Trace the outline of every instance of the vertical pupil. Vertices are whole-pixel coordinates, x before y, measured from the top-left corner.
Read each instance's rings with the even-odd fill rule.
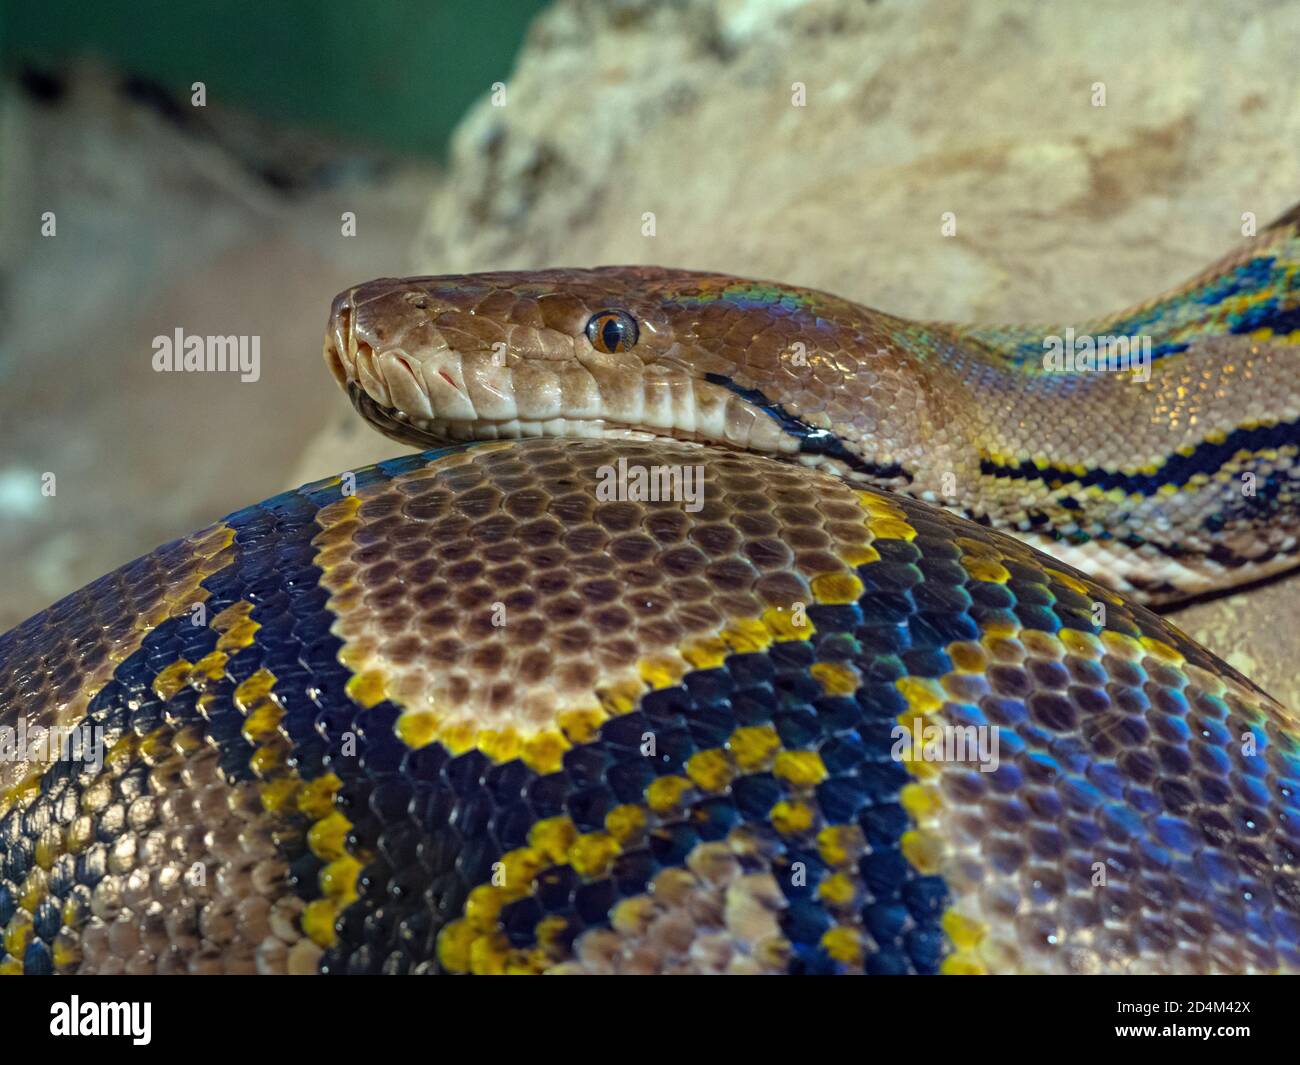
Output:
[[[611,315],[602,326],[601,333],[605,347],[611,351],[619,350],[623,335],[623,328],[621,320]]]

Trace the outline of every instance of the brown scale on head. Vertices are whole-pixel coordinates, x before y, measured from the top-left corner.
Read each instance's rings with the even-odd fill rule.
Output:
[[[833,430],[865,463],[893,464],[924,431],[916,398],[925,391],[924,368],[902,352],[884,324],[892,320],[828,294],[714,274],[640,266],[374,281],[354,288],[336,299],[324,355],[332,370],[366,416],[395,438],[417,443],[541,436],[615,438],[665,436],[783,456],[813,455],[808,441]]]
[[[1047,330],[973,328],[910,322],[823,292],[727,275],[650,267],[606,267],[377,280],[354,287],[335,300],[323,354],[332,371],[367,420],[395,439],[423,445],[467,440],[542,437],[637,439],[665,437],[756,452],[820,467],[851,480],[913,495],[1011,532],[1119,588],[1155,601],[1229,586],[1291,565],[1300,528],[1288,487],[1269,514],[1241,505],[1240,472],[1291,479],[1300,469],[1291,455],[1200,460],[1241,427],[1300,419],[1293,348],[1226,334],[1221,312],[1212,307],[1192,323],[1184,312],[1205,302],[1178,293],[1143,307],[1162,307],[1166,331],[1188,350],[1158,361],[1145,382],[1128,373],[1047,373],[1030,351]],[[1173,475],[1161,492],[1110,491],[1078,479],[1113,473],[1138,483],[1191,453],[1209,481],[1188,483]],[[1193,294],[1217,275],[1213,269],[1186,287]],[[1295,239],[1287,228],[1277,242],[1288,256]],[[1240,255],[1219,265],[1220,274],[1240,266]]]

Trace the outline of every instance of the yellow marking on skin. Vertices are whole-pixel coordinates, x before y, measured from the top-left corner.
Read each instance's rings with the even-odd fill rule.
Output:
[[[234,691],[233,698],[236,709],[245,717],[268,699],[276,680],[274,673],[262,666],[237,686]]]
[[[832,696],[844,696],[853,694],[859,687],[860,680],[855,670],[843,664],[832,662],[818,662],[811,666],[809,672],[821,685],[826,694]]]
[[[868,544],[860,547],[851,547],[843,551],[841,555],[842,560],[849,566],[856,567],[879,561],[880,556],[877,550]]]
[[[853,572],[839,572],[819,575],[811,580],[810,585],[818,603],[829,605],[842,605],[856,603],[863,593],[864,587],[861,580]]]
[[[940,965],[940,972],[944,975],[988,975],[988,969],[977,957],[967,952],[959,952],[945,958]]]
[[[858,896],[857,886],[850,876],[841,871],[823,879],[818,886],[817,895],[830,906],[843,909],[852,906]]]
[[[918,829],[904,832],[900,841],[901,851],[907,859],[917,870],[925,875],[934,875],[940,872],[944,847],[942,839],[927,831]]]
[[[900,803],[916,824],[923,824],[939,812],[941,802],[937,788],[919,783],[909,783],[900,790]]]
[[[106,765],[114,766],[134,759],[138,751],[139,738],[133,733],[125,733],[106,752],[104,760]],[[82,795],[88,794],[89,790]]]
[[[253,644],[256,633],[261,626],[250,618],[244,617],[235,622],[230,628],[219,637],[216,647],[218,651],[229,653],[241,650]]]
[[[363,865],[348,853],[343,856],[323,867],[319,873],[319,885],[323,896],[336,902],[341,910],[357,898],[356,882]]]
[[[270,699],[265,699],[249,713],[241,729],[242,735],[251,743],[256,744],[269,742],[275,735],[278,725],[284,714],[283,709]]]
[[[987,928],[984,923],[967,917],[950,908],[944,913],[940,925],[958,950],[973,950],[978,947],[987,934]]]
[[[996,561],[1000,560],[1003,556],[1001,549],[994,544],[964,536],[954,538],[954,544],[962,550],[964,557],[983,559],[988,559]]]
[[[124,732],[106,751],[101,772],[80,791],[80,812],[66,825],[38,835],[33,852],[34,867],[21,884],[18,903],[29,915],[48,897],[49,872],[60,857],[82,853],[97,837],[98,821],[114,800],[113,783],[132,762],[166,769],[173,759],[183,760],[206,747],[204,727],[194,723],[179,730],[165,724],[142,736]],[[274,675],[262,669],[231,693],[232,704],[244,715],[243,730],[250,739],[266,742],[250,757],[250,766],[264,778],[257,789],[264,809],[273,816],[292,818],[279,821],[277,829],[307,833],[298,817],[320,821],[332,814],[334,797],[342,783],[331,773],[307,785],[284,765],[289,746],[274,726],[283,712],[273,697]],[[351,855],[340,840],[337,856],[321,870],[320,887],[326,898],[311,903],[301,922],[304,932],[322,946],[333,941],[332,925],[339,911],[356,897],[356,884],[364,857]],[[200,660],[205,669],[179,659],[162,670],[151,680],[151,688],[163,698],[174,698],[184,684],[201,685],[213,674],[224,675],[225,654],[213,653]],[[53,945],[54,964],[57,971],[72,971],[81,960],[76,938],[61,933]],[[61,918],[66,927],[78,930],[90,914],[74,897],[62,903]],[[204,691],[198,701],[208,714],[219,710],[217,693]],[[238,603],[222,620],[236,626],[243,615]],[[315,834],[322,850],[336,825],[332,824]],[[40,773],[31,778],[33,798],[39,789]]]
[[[769,766],[793,788],[814,788],[827,774],[819,755],[813,751],[784,751],[772,726],[744,726],[735,730],[725,747],[696,752],[687,762],[686,776],[668,775],[655,779],[644,789],[644,804],[623,804],[607,812],[603,830],[582,833],[567,815],[537,821],[529,830],[527,845],[502,855],[494,867],[490,883],[476,885],[469,893],[461,916],[445,925],[437,937],[436,954],[442,966],[450,972],[539,972],[560,962],[571,952],[568,923],[559,917],[544,918],[535,928],[536,947],[512,948],[500,929],[501,907],[535,892],[538,876],[549,868],[567,866],[588,882],[606,877],[623,851],[641,846],[648,833],[661,823],[678,823],[687,802],[728,785],[738,772],[760,772]],[[815,836],[820,853],[839,871],[824,882],[823,895],[845,908],[852,908],[863,891],[855,878],[857,860],[867,849],[861,828],[852,824],[824,828]],[[818,817],[813,804],[795,796],[775,804],[769,815],[772,825],[787,836],[811,832]],[[637,935],[658,910],[655,898],[645,893],[618,903],[610,915],[612,928]],[[847,960],[853,929],[846,925],[847,933],[831,943],[843,943]],[[736,854],[746,853],[744,836],[733,838],[731,846]],[[676,871],[689,880],[694,874],[680,868]]]
[[[979,644],[967,641],[962,641],[951,645],[948,649],[948,653],[957,671],[964,673],[983,673],[987,665],[987,658]]]
[[[18,899],[20,907],[30,913],[34,913],[48,893],[48,879],[45,871],[38,868],[31,871],[24,880]]]
[[[1096,656],[1101,645],[1100,639],[1094,634],[1074,629],[1062,629],[1058,635],[1063,646],[1072,654],[1092,657]]]
[[[196,682],[218,681],[225,676],[225,668],[230,658],[224,651],[214,651],[195,662],[190,674],[189,683],[194,687]]]
[[[64,844],[66,852],[74,855],[78,854],[95,839],[95,830],[94,823],[89,816],[81,815],[73,820],[66,830]]]
[[[1176,666],[1184,665],[1186,661],[1185,657],[1172,646],[1156,638],[1143,635],[1139,641],[1142,647],[1155,657],[1163,661]]]
[[[82,959],[82,952],[75,940],[63,933],[56,937],[52,949],[52,958],[54,966],[59,972],[68,972],[78,965]]]
[[[811,788],[825,780],[829,775],[819,754],[815,751],[782,751],[776,755],[773,767],[774,775],[796,788],[806,789]]]
[[[38,795],[40,791],[44,768],[33,770],[27,777],[0,793],[0,817],[6,814],[16,805],[25,804]]]
[[[646,794],[647,803],[652,811],[661,815],[666,815],[679,808],[682,798],[691,790],[691,782],[686,778],[675,776],[665,776],[658,778],[649,785]]]
[[[821,938],[821,944],[829,956],[843,964],[854,966],[861,966],[863,959],[863,945],[860,931],[850,927],[840,926],[828,930]]]
[[[170,726],[162,726],[141,737],[137,747],[137,753],[144,763],[152,767],[173,754],[173,741],[175,733]]]
[[[350,821],[341,813],[334,809],[311,827],[307,834],[307,842],[311,852],[323,861],[331,861],[343,857],[346,852],[346,837],[353,827]]]
[[[766,768],[771,764],[776,753],[781,747],[780,739],[773,727],[769,725],[743,726],[736,729],[729,739],[728,744],[737,765],[745,772],[756,772]]]
[[[479,885],[469,893],[464,910],[466,922],[478,933],[486,934],[494,931],[502,909],[509,899],[504,892],[490,885]]]
[[[37,722],[44,727],[71,727],[82,723],[91,700],[109,681],[119,665],[138,650],[148,633],[164,622],[207,601],[208,593],[201,583],[208,577],[229,565],[234,554],[229,550],[236,534],[232,528],[222,523],[196,534],[175,548],[183,557],[157,603],[142,609],[135,617],[125,615],[115,619],[123,622],[126,630],[111,640],[102,657],[82,670],[78,690],[58,704],[50,719]],[[39,792],[39,777],[50,764],[48,757],[29,764],[22,760],[0,763],[0,816],[4,816],[16,806],[29,804]],[[36,774],[34,788],[27,783],[28,774]],[[21,773],[24,779],[15,779]]]
[[[475,744],[478,750],[494,762],[501,764],[519,757],[523,749],[523,740],[518,731],[511,727],[499,730],[486,730],[477,734],[475,738]]]
[[[17,959],[21,959],[25,950],[33,935],[33,921],[31,915],[24,910],[20,909],[13,915],[5,929],[3,936],[3,944],[7,953]]]
[[[803,611],[773,606],[763,611],[762,620],[774,640],[807,640],[816,630]]]
[[[908,725],[913,717],[918,715],[923,717],[932,714],[942,706],[944,701],[944,694],[940,685],[933,679],[908,676],[896,680],[895,686],[907,701],[908,710],[898,718],[900,724]]]
[[[568,741],[575,746],[592,742],[597,738],[600,727],[610,716],[600,707],[584,709],[575,709],[562,712],[558,715],[557,720],[560,730]]]
[[[225,633],[240,623],[249,619],[254,606],[254,604],[246,600],[241,600],[233,603],[215,615],[210,622],[210,627],[219,633]]]
[[[536,927],[535,932],[541,951],[548,956],[562,952],[565,948],[560,939],[568,929],[568,923],[562,916],[553,915],[542,919]]]
[[[1003,584],[1010,580],[1010,573],[1001,562],[993,559],[968,556],[963,556],[959,561],[972,578],[982,581]]]
[[[481,976],[491,976],[504,975],[510,967],[511,953],[508,942],[503,933],[477,939],[471,948],[470,965],[470,973]],[[518,958],[521,963],[524,955],[521,951]]]
[[[808,604],[770,605],[757,617],[730,618],[715,632],[690,637],[678,647],[628,664],[627,671],[593,687],[598,704],[557,705],[551,722],[512,722],[513,729],[488,723],[483,715],[464,716],[466,711],[436,706],[404,706],[394,667],[379,654],[377,639],[360,633],[344,639],[338,658],[354,674],[347,683],[348,694],[362,706],[372,706],[383,697],[398,703],[402,708],[395,734],[413,750],[438,741],[453,755],[477,749],[498,763],[517,758],[542,775],[560,770],[567,750],[594,741],[604,720],[632,711],[646,692],[678,685],[689,670],[720,668],[730,654],[762,652],[777,642],[810,639],[816,631],[805,610],[810,605],[845,605],[859,600],[864,584],[851,567],[873,563],[881,558],[869,541],[882,534],[910,540],[915,535],[902,508],[885,496],[863,490],[850,493],[859,503],[862,520],[862,544],[838,549],[847,571],[808,575]],[[357,495],[326,506],[316,517],[323,530],[312,540],[324,573],[322,584],[331,592],[329,607],[341,616],[347,613],[346,598],[359,590],[351,573],[338,571],[351,560],[364,496]],[[860,680],[848,666],[820,662],[812,672],[830,695],[847,695],[856,690]],[[425,469],[453,464],[439,460]],[[455,465],[472,461],[463,456]]]
[[[859,826],[855,824],[825,826],[818,834],[816,840],[819,854],[830,866],[847,867],[856,861],[866,848],[865,839]]]
[[[642,660],[638,665],[638,672],[642,680],[653,690],[674,686],[679,682],[686,672],[685,663],[677,659],[665,655]]]
[[[279,773],[287,770],[289,746],[281,738],[277,737],[269,742],[273,745],[260,747],[250,756],[249,763],[250,768],[258,778],[264,781],[272,779]]]
[[[371,709],[387,697],[384,674],[378,670],[371,670],[351,675],[345,686],[348,696],[364,709]]]
[[[589,879],[594,879],[605,875],[622,849],[614,838],[603,832],[596,832],[579,838],[569,852],[570,863],[573,869],[580,875]]]
[[[554,863],[561,863],[569,850],[575,843],[579,834],[576,827],[568,817],[561,816],[538,821],[530,828],[528,839],[529,845]]]
[[[693,669],[709,669],[721,666],[732,650],[722,636],[712,636],[688,641],[682,648],[681,654]]]
[[[719,636],[734,653],[745,653],[760,652],[772,645],[772,636],[767,626],[759,619],[740,619],[731,623]]]
[[[173,663],[165,668],[156,675],[151,686],[155,694],[164,701],[168,701],[173,697],[183,688],[187,686],[192,668],[192,663],[182,658]]]
[[[1107,629],[1100,634],[1100,638],[1107,652],[1121,658],[1135,661],[1140,659],[1143,654],[1143,645],[1138,639],[1113,630]]]
[[[1057,569],[1044,567],[1044,572],[1060,584],[1081,595],[1090,596],[1092,592],[1088,585],[1074,576]]]
[[[37,867],[43,871],[48,872],[54,861],[59,855],[61,851],[58,841],[51,839],[43,832],[38,838],[35,845],[33,857]]]
[[[411,749],[419,749],[433,742],[438,737],[440,722],[434,713],[417,711],[403,713],[398,719],[395,725],[397,736]]]
[[[299,782],[293,777],[287,776],[266,781],[261,790],[260,799],[263,807],[268,813],[279,814],[295,807],[300,788]]]
[[[436,940],[436,952],[440,965],[447,971],[453,973],[466,973],[470,971],[471,961],[471,953],[474,944],[480,934],[468,921],[461,920],[451,922],[440,931]]]
[[[454,755],[459,755],[475,748],[478,730],[473,722],[460,722],[445,729],[439,737],[443,745]]]
[[[869,521],[869,526],[874,536],[879,539],[893,539],[909,541],[913,540],[917,534],[915,530],[907,521],[888,518],[881,518]]]
[[[618,716],[632,712],[645,688],[638,680],[626,679],[600,689],[596,693],[602,707],[611,716]]]
[[[640,806],[625,804],[616,807],[607,814],[605,820],[606,831],[621,844],[625,846],[641,838],[644,834],[647,823],[645,811]]]
[[[297,796],[297,805],[299,812],[314,820],[319,820],[328,816],[334,809],[335,796],[342,786],[342,780],[335,774],[331,772],[303,784]]]
[[[772,808],[769,814],[769,819],[774,827],[783,835],[798,835],[808,832],[813,826],[816,815],[815,810],[808,802],[797,800],[779,800]]]
[[[331,898],[320,898],[307,903],[300,921],[303,932],[320,947],[327,949],[335,944],[337,938],[335,924],[339,910],[337,903]]]
[[[560,771],[563,767],[563,754],[572,747],[560,733],[546,732],[532,737],[525,741],[520,758],[526,765],[543,775]]]
[[[709,792],[720,792],[729,786],[736,774],[730,758],[724,750],[710,749],[695,753],[687,762],[685,768],[687,775],[699,789]]]

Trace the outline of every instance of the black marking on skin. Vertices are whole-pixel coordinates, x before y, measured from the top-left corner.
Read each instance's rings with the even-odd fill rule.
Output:
[[[1119,488],[1127,494],[1153,495],[1164,485],[1185,486],[1196,473],[1213,474],[1242,450],[1253,452],[1300,444],[1300,419],[1270,425],[1237,429],[1227,435],[1222,442],[1201,441],[1190,455],[1171,454],[1155,475],[1131,474],[1094,468],[1080,476],[1063,467],[1051,465],[1041,468],[1026,460],[1017,465],[1007,465],[985,458],[980,459],[980,473],[987,476],[1016,480],[1038,480],[1049,487],[1076,484],[1086,487],[1097,486],[1104,490]]]
[[[814,428],[786,410],[781,404],[774,403],[759,390],[740,386],[727,376],[709,373],[704,376],[707,381],[725,388],[759,409],[776,421],[783,431],[799,440],[803,453],[824,455],[842,462],[850,468],[876,481],[903,481],[910,486],[915,476],[897,463],[881,465],[862,459],[847,448],[836,434],[829,430]]]

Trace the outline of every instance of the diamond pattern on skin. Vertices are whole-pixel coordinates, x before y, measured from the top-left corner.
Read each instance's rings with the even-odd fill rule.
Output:
[[[650,972],[1231,971],[1299,969],[1296,805],[1300,766],[1295,718],[1158,617],[1013,540],[934,509],[756,458],[671,444],[726,490],[693,515],[676,503],[646,503],[603,526],[588,479],[557,495],[562,465],[586,478],[596,463],[666,454],[634,443],[540,441],[429,452],[358,472],[352,498],[332,479],[231,514],[202,584],[207,624],[176,617],[154,623],[103,683],[95,643],[75,692],[110,745],[102,770],[63,760],[0,797],[0,965],[4,971]],[[462,737],[421,735],[402,725],[410,711],[349,662],[348,610],[361,612],[381,649],[394,612],[437,609],[406,593],[502,542],[519,551],[484,564],[525,566],[516,588],[535,589],[543,573],[572,576],[553,596],[577,596],[592,637],[586,657],[636,682],[613,699],[589,682],[589,716],[555,714],[564,743],[530,762],[488,718]],[[712,584],[710,624],[691,628],[690,596],[666,595],[670,628],[596,622],[611,605],[583,558],[607,558],[614,538],[640,536],[653,546],[612,563],[664,590],[703,580],[718,558],[741,578]],[[999,728],[998,769],[893,755],[894,727],[920,717],[925,723]],[[3,638],[9,663],[50,661],[75,597]],[[150,604],[175,568],[174,545],[106,580],[143,575]],[[471,692],[507,676],[486,658],[466,665]],[[701,571],[663,559],[686,543],[711,560]],[[0,690],[36,691],[43,676],[10,669]],[[550,518],[559,527],[533,543],[531,529]],[[468,574],[438,594],[453,597],[477,578]],[[23,704],[9,695],[1,724]]]

